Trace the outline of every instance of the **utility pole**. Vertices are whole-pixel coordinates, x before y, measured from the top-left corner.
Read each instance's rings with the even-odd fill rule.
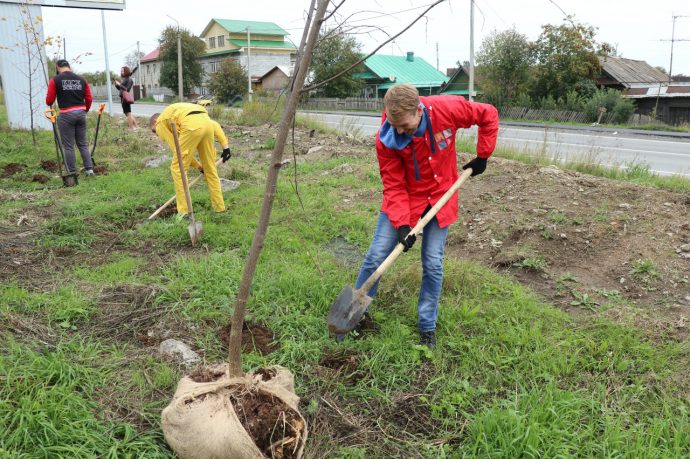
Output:
[[[436,69],[439,70],[439,45],[437,41],[436,44]]]
[[[105,60],[106,74],[106,87],[108,106],[108,112],[111,116],[113,115],[112,106],[112,96],[111,85],[110,72],[108,51],[107,44],[106,26],[105,25],[104,10],[101,10],[102,28],[103,39],[104,47]]]
[[[469,86],[468,90],[469,94],[468,97],[470,101],[473,101],[474,93],[474,0],[470,0],[470,50],[469,73]]]
[[[669,85],[671,84],[672,78],[673,53],[674,47],[674,41],[688,41],[690,40],[683,39],[675,40],[675,23],[677,18],[686,18],[690,17],[686,15],[673,15],[672,18],[673,19],[672,26],[671,50],[669,69]]]
[[[182,56],[181,37],[179,23],[176,19],[169,15],[165,15],[177,22],[177,41],[178,75],[178,96],[179,102],[184,102],[183,87],[183,83],[182,60]]]
[[[250,31],[248,26],[247,29],[247,63],[248,85],[248,99],[251,103],[252,99],[252,90],[251,81],[250,58]]]
[[[141,42],[137,41],[137,70],[140,66],[140,43]],[[140,85],[140,97],[143,97],[142,90],[143,77],[142,78],[139,85]],[[140,73],[143,76],[143,71],[140,71]]]
[[[63,37],[63,57],[66,61],[67,60],[66,45],[66,39],[67,38]]]

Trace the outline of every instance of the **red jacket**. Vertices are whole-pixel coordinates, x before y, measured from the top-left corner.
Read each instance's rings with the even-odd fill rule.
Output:
[[[411,143],[401,150],[394,150],[387,147],[382,143],[377,132],[376,139],[376,148],[384,190],[381,210],[386,214],[395,228],[405,225],[414,226],[428,205],[434,205],[459,177],[456,157],[455,138],[457,129],[478,125],[477,155],[482,158],[488,158],[494,150],[498,131],[498,114],[496,108],[491,105],[466,101],[462,96],[426,96],[420,98],[426,109],[432,124],[433,140],[427,131],[423,137],[413,137]],[[440,227],[445,227],[455,222],[458,216],[458,199],[456,193],[436,215]],[[419,180],[416,180],[413,157],[413,148],[418,164]],[[435,153],[431,152],[430,141],[435,141]],[[382,122],[386,117],[384,112]]]

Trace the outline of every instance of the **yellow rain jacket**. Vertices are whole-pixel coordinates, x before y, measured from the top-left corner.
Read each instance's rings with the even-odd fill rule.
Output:
[[[185,173],[192,167],[203,171],[210,193],[211,206],[217,212],[225,211],[225,206],[218,174],[215,163],[216,157],[216,151],[213,144],[214,136],[224,149],[228,146],[228,140],[218,123],[210,119],[204,107],[190,103],[174,103],[165,108],[158,118],[156,124],[156,134],[169,146],[173,153],[173,157],[170,169],[175,188],[177,211],[182,214],[188,213],[178,160],[176,154],[174,139],[171,128],[171,122],[175,122],[177,129]],[[196,149],[199,153],[200,162],[193,157]]]

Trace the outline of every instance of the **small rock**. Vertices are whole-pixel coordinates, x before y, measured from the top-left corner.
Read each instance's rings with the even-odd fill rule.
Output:
[[[620,203],[618,207],[620,208],[629,209],[633,207],[631,204],[627,203]]]
[[[145,167],[148,168],[156,168],[167,162],[171,160],[171,156],[164,155],[159,157],[155,158],[148,159],[145,163]]]
[[[687,253],[690,252],[690,243],[686,244],[684,244],[680,246],[680,250]]]
[[[672,206],[672,203],[668,202],[666,202],[662,204],[665,206],[670,207]]]
[[[240,182],[223,178],[220,178],[220,182],[222,190],[223,191],[229,191],[237,189],[240,186]]]
[[[186,344],[174,339],[167,339],[159,344],[159,352],[163,355],[172,357],[180,360],[188,367],[194,366],[200,362],[200,358],[198,354],[192,350]]]
[[[316,153],[317,152],[323,149],[323,146],[313,146],[315,147],[311,147],[307,152],[307,155]]]
[[[579,188],[578,191],[579,192],[584,192],[584,189],[583,188]]]
[[[621,277],[619,281],[621,283],[619,284],[624,284],[626,281],[627,280],[623,277]]]
[[[561,239],[567,239],[567,235],[565,233],[561,233],[560,236]]]
[[[540,168],[539,171],[540,173],[545,174],[550,174],[557,175],[562,174],[563,171],[560,169],[555,165],[549,165],[551,166]]]

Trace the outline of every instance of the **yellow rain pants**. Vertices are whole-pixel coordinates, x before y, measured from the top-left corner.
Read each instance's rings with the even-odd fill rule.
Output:
[[[172,149],[173,157],[170,169],[175,188],[177,211],[182,214],[187,214],[188,212],[175,145],[170,123],[174,121],[177,127],[184,169],[187,174],[191,167],[198,169],[203,168],[205,179],[210,192],[211,207],[217,212],[225,211],[225,206],[218,174],[215,163],[216,153],[213,143],[217,123],[211,120],[203,107],[189,103],[177,103],[169,106],[161,113],[156,123],[156,134]],[[196,149],[199,154],[200,163],[193,157]]]

